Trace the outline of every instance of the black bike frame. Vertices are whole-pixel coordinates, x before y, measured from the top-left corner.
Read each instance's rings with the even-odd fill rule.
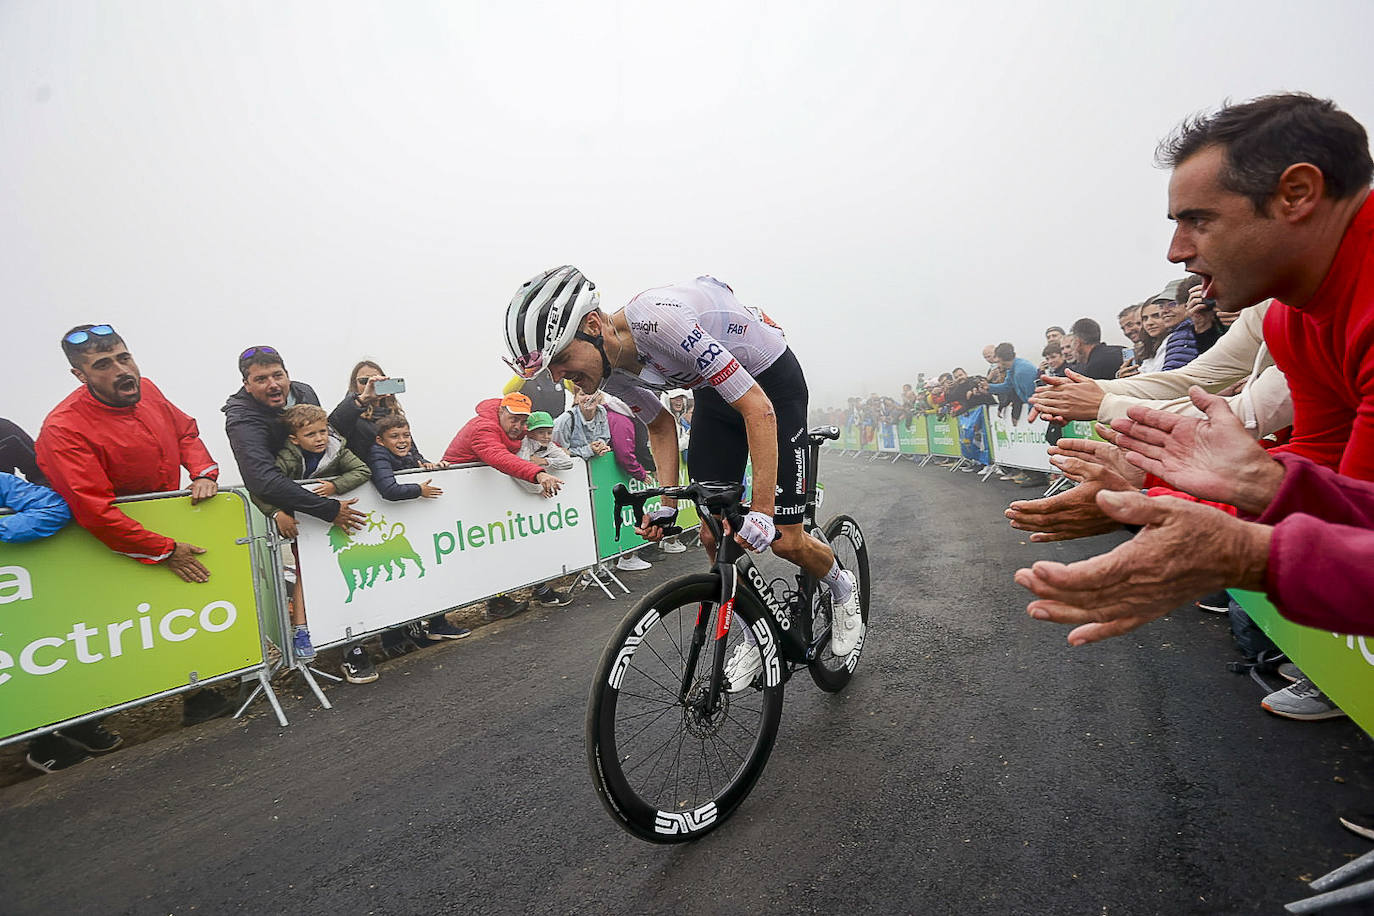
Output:
[[[819,634],[813,633],[810,609],[818,584],[816,578],[804,570],[798,570],[796,591],[789,606],[780,601],[747,552],[733,538],[724,536],[720,513],[699,505],[701,521],[713,535],[717,548],[713,572],[720,578],[721,588],[716,606],[710,614],[705,604],[700,606],[680,688],[679,701],[686,702],[694,679],[697,663],[711,625],[715,624],[713,641],[718,645],[713,655],[706,709],[715,709],[718,704],[725,662],[724,647],[733,614],[734,602],[740,586],[748,591],[768,613],[764,617],[787,664],[781,668],[784,683],[798,666],[810,665],[830,638],[829,628]],[[811,470],[807,483],[803,531],[825,540],[815,522],[819,454],[823,437],[808,436],[808,466]],[[740,527],[737,518],[731,528]]]

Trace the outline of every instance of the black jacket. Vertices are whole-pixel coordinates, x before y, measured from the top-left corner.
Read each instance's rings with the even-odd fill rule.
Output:
[[[380,444],[374,443],[366,459],[372,473],[372,481],[382,497],[391,501],[417,498],[422,496],[420,484],[403,484],[396,482],[396,471],[419,468],[424,458],[413,445],[410,454],[400,458]]]
[[[227,436],[241,475],[251,495],[262,501],[291,513],[302,512],[331,523],[339,511],[340,501],[321,496],[291,480],[276,465],[276,455],[286,442],[287,430],[280,418],[282,411],[267,408],[242,389],[229,397],[222,409],[226,417],[225,426]],[[292,397],[296,403],[319,405],[319,400],[312,388],[304,383],[292,381],[290,387]]]
[[[29,482],[47,486],[49,482],[37,467],[34,442],[22,428],[8,420],[0,418],[0,472],[13,474],[18,470]]]
[[[1090,378],[1100,380],[1107,380],[1115,378],[1122,365],[1123,347],[1114,345],[1097,344],[1093,348],[1087,360],[1072,367],[1076,371]]]
[[[329,415],[329,425],[343,437],[350,450],[366,461],[372,448],[376,443],[376,422],[393,412],[388,408],[378,406],[371,421],[363,416],[364,408],[357,401],[352,394],[346,396]]]

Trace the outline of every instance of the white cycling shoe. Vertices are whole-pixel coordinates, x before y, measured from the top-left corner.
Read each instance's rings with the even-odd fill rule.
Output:
[[[857,581],[853,573],[843,569],[841,576],[846,577],[851,587],[850,599],[842,603],[833,602],[833,618],[830,645],[831,651],[838,657],[848,656],[860,642],[865,632]]]
[[[742,692],[750,687],[754,679],[762,669],[762,655],[757,646],[743,642],[738,645],[726,663],[724,673],[727,684],[726,689],[728,693],[734,694]]]

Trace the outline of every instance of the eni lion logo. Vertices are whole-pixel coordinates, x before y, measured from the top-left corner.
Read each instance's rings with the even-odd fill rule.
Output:
[[[387,580],[406,577],[406,560],[413,562],[419,568],[419,577],[425,576],[425,568],[419,555],[411,546],[405,536],[405,525],[399,521],[386,530],[386,519],[375,512],[369,512],[367,531],[381,531],[381,541],[377,543],[356,542],[351,534],[338,526],[332,526],[329,531],[330,543],[349,591],[346,603],[350,602],[358,590],[372,587],[384,571]]]

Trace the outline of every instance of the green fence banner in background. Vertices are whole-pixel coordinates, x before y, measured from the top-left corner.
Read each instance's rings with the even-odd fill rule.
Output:
[[[608,559],[649,543],[634,532],[635,521],[632,509],[624,508],[619,541],[616,540],[614,522],[614,501],[613,488],[618,484],[623,484],[634,493],[653,485],[634,480],[617,464],[612,453],[606,453],[587,462],[591,479],[597,553],[599,559]],[[688,502],[678,503],[678,525],[686,529],[700,525],[695,506]],[[689,479],[685,465],[679,468],[679,483],[685,485]],[[655,497],[646,503],[646,510],[652,510],[661,506],[661,501]]]
[[[853,424],[848,424],[844,427],[840,441],[840,447],[844,450],[859,450],[859,438],[858,427]]]
[[[1284,618],[1263,594],[1232,589],[1231,594],[1247,613],[1308,677],[1365,731],[1374,736],[1374,637],[1353,637],[1301,626]]]
[[[899,451],[904,454],[923,455],[929,454],[929,439],[925,415],[918,414],[908,419],[899,420],[896,426],[898,439]]]
[[[926,414],[929,450],[932,455],[960,458],[962,454],[959,439],[958,420],[952,417],[941,418],[934,414]]]
[[[164,565],[148,565],[115,553],[73,522],[51,538],[20,544],[0,544],[0,739],[219,676],[260,666],[263,655],[255,601],[252,560],[246,539],[248,526],[244,500],[238,493],[224,492],[193,507],[188,496],[121,503],[121,509],[153,531],[207,549],[201,560],[212,575],[207,583],[185,583]]]

